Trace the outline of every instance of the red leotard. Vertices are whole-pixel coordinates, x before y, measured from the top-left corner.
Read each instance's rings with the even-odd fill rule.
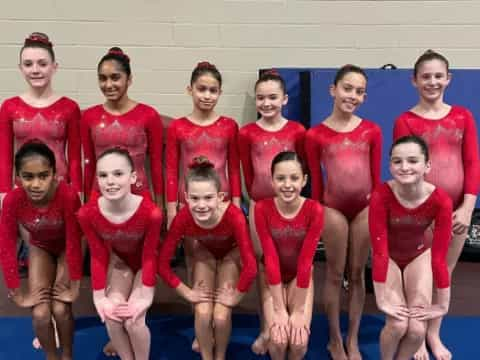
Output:
[[[63,97],[48,106],[40,108],[31,106],[24,102],[20,97],[15,97],[5,100],[0,109],[0,192],[8,192],[12,187],[13,164],[14,152],[26,142],[32,139],[38,139],[45,143],[55,154],[56,162],[56,176],[59,181],[64,180],[71,183],[76,192],[80,192],[82,187],[81,156],[81,144],[79,136],[79,127],[80,111],[77,103],[67,97]]]
[[[410,111],[405,112],[396,120],[394,130],[394,140],[407,135],[416,135],[422,137],[427,143],[431,160],[431,171],[425,176],[426,180],[443,189],[449,194],[456,209],[463,201],[463,194],[470,194],[477,195],[479,186],[480,176],[477,133],[474,118],[468,110],[459,106],[452,106],[450,111],[444,118],[433,120],[422,117]]]
[[[304,152],[304,144],[305,128],[300,124],[293,121],[288,121],[279,131],[269,131],[262,128],[256,123],[248,124],[241,128],[239,132],[238,142],[239,146],[239,153],[242,164],[243,173],[247,190],[250,197],[256,201],[275,196],[271,183],[271,163],[274,157],[279,153],[283,151],[296,151],[299,156],[303,158]]]
[[[46,207],[35,207],[23,188],[19,187],[12,190],[5,196],[1,216],[0,249],[0,261],[3,269],[5,281],[8,288],[13,289],[19,287],[18,266],[16,252],[16,245],[18,234],[18,225],[22,225],[30,234],[29,244],[43,249],[57,257],[65,250],[69,273],[71,280],[79,280],[82,276],[81,232],[74,213],[80,208],[80,202],[77,192],[64,182],[59,182],[53,197]]]
[[[101,214],[98,204],[98,199],[93,199],[81,208],[78,214],[78,219],[88,241],[91,257],[92,286],[94,290],[105,289],[110,257],[110,252],[113,252],[130,267],[133,272],[142,271],[142,281],[145,286],[154,287],[156,283],[156,260],[159,243],[162,220],[162,212],[145,196],[138,209],[128,220],[118,224],[111,222]]]
[[[422,204],[415,208],[406,208],[400,204],[389,185],[385,183],[376,188],[371,197],[369,211],[369,224],[373,253],[373,279],[377,282],[386,282],[389,258],[395,261],[398,265],[402,269],[423,252],[431,248],[431,261],[434,280],[437,288],[444,288],[449,287],[449,276],[446,258],[451,237],[452,221],[452,203],[447,193],[437,187],[427,199]],[[425,235],[425,230],[435,221],[433,240],[429,240]]]
[[[98,195],[98,185],[95,178],[96,166],[96,158],[108,149],[117,146],[127,149],[133,159],[137,176],[137,181],[132,187],[132,192],[143,195],[150,193],[148,180],[145,169],[146,156],[149,155],[152,183],[155,194],[163,195],[162,157],[163,145],[163,125],[160,117],[156,110],[145,104],[140,103],[123,115],[114,115],[106,111],[103,105],[97,105],[86,110],[83,114],[81,122],[81,129],[85,168],[85,193],[90,194],[93,188],[95,195]]]
[[[172,121],[167,131],[166,160],[166,173],[167,181],[166,190],[167,202],[185,202],[184,195],[185,187],[184,176],[188,170],[188,166],[196,156],[204,155],[214,164],[221,181],[221,191],[225,192],[228,199],[241,196],[240,165],[237,148],[238,126],[233,119],[222,116],[212,124],[205,126],[196,125],[184,117]]]
[[[166,239],[161,247],[158,263],[158,273],[170,288],[175,288],[180,284],[180,280],[175,274],[171,268],[170,261],[178,244],[183,237],[197,240],[217,259],[221,259],[227,255],[234,247],[238,246],[241,258],[242,268],[237,285],[237,289],[242,292],[246,292],[255,278],[257,270],[252,243],[251,243],[245,218],[241,210],[234,205],[230,203],[220,221],[215,227],[207,229],[203,228],[196,224],[187,206],[183,207],[174,218]]]
[[[263,248],[267,280],[269,284],[275,285],[281,282],[288,283],[297,276],[297,288],[308,288],[310,280],[313,259],[323,228],[324,216],[322,207],[317,201],[306,199],[297,215],[291,219],[286,218],[281,215],[276,206],[273,197],[259,201],[255,205],[255,221],[257,232]]]
[[[347,132],[338,132],[322,124],[308,130],[306,136],[306,151],[312,182],[312,198],[319,201],[329,207],[334,208],[341,212],[350,220],[368,205],[368,196],[376,185],[380,183],[381,141],[381,131],[379,126],[367,120],[363,120],[354,130]],[[324,190],[322,171],[322,166],[326,174],[326,185]]]

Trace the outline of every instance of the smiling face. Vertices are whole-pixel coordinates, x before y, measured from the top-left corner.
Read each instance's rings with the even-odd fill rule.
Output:
[[[288,100],[288,96],[284,92],[282,87],[279,81],[268,80],[266,81],[262,81],[257,84],[255,94],[256,105],[256,109],[264,119],[268,120],[277,118],[281,116],[282,107],[287,104]]]
[[[446,63],[445,63],[439,59],[433,59],[422,62],[419,66],[416,74],[412,81],[414,86],[417,88],[420,98],[427,102],[443,101],[443,97],[446,87],[450,84],[451,75],[448,71]]]
[[[302,168],[299,162],[295,160],[284,160],[286,161],[281,161],[275,164],[272,176],[272,185],[278,201],[282,202],[285,204],[292,204],[299,200],[301,192],[307,181],[307,176],[303,173]]]
[[[430,171],[430,162],[426,159],[426,155],[422,152],[422,148],[417,143],[411,142],[396,144],[392,149],[390,160],[390,171],[394,179],[401,185],[408,185],[417,184],[424,180],[424,176]]]
[[[116,60],[106,60],[100,65],[98,72],[98,81],[100,89],[108,101],[117,102],[123,99],[127,94],[128,89],[131,83],[131,79]]]
[[[30,87],[41,89],[50,86],[51,80],[57,69],[57,63],[53,61],[52,57],[46,49],[35,47],[25,47],[21,53],[19,67],[25,79]]]
[[[45,204],[48,200],[54,188],[54,171],[47,159],[40,155],[33,155],[24,158],[18,172],[18,176],[22,187],[31,201],[36,204]]]
[[[208,225],[216,221],[216,216],[218,212],[219,206],[223,199],[222,193],[219,192],[214,181],[208,180],[192,180],[188,182],[187,190],[185,196],[186,201],[192,215],[197,223]]]
[[[99,159],[96,166],[97,170],[97,178],[100,191],[106,200],[118,200],[122,199],[130,193],[131,193],[131,185],[135,183],[136,179],[136,174],[126,157],[120,154],[112,153],[104,156]]]
[[[362,74],[355,72],[348,72],[335,84],[330,86],[330,93],[334,100],[334,107],[343,113],[348,113],[353,114],[356,109],[364,102],[366,95],[366,78]]]
[[[189,93],[192,97],[194,107],[198,110],[205,112],[213,111],[216,105],[221,94],[221,89],[219,81],[215,77],[209,73],[205,73],[197,78],[187,89]]]

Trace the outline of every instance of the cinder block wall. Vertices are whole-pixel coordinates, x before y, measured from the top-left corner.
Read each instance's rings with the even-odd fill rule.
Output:
[[[480,1],[379,1],[275,0],[121,0],[80,1],[76,0],[3,1],[0,14],[0,100],[19,93],[26,89],[17,67],[19,49],[25,36],[32,31],[47,32],[54,42],[60,67],[54,82],[56,90],[77,100],[83,108],[102,101],[96,82],[96,64],[109,46],[119,45],[131,56],[134,80],[131,90],[131,97],[155,106],[161,113],[176,117],[191,111],[191,102],[185,91],[191,70],[198,61],[208,60],[218,65],[225,79],[224,90],[217,111],[236,118],[241,123],[254,120],[253,86],[258,68],[274,66],[299,66],[336,67],[346,63],[354,63],[366,67],[376,67],[391,61],[401,67],[411,67],[416,57],[427,48],[433,48],[445,53],[455,67],[477,67],[480,63]]]

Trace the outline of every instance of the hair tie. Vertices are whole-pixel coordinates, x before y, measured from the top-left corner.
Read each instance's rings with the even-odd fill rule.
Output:
[[[204,156],[197,156],[199,157],[195,157],[188,167],[190,169],[205,169],[214,168],[214,164],[211,162],[210,162],[208,158]]]
[[[108,51],[108,54],[115,55],[121,57],[122,57],[128,62],[130,62],[130,60],[129,56],[122,51],[123,50],[112,49]]]
[[[53,46],[51,42],[46,38],[43,36],[32,34],[33,35],[29,35],[25,40],[25,43],[41,43],[47,46],[52,48]]]
[[[197,69],[204,69],[217,70],[216,66],[213,64],[207,61],[204,61],[197,63]]]
[[[268,75],[280,77],[281,76],[279,72],[275,69],[272,68],[272,69],[267,70],[263,72],[262,71],[262,76],[266,76]]]

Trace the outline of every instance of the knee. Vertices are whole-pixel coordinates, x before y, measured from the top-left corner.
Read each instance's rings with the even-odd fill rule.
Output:
[[[52,304],[52,312],[55,319],[68,319],[73,317],[71,310],[71,305],[56,301],[55,300]]]
[[[351,268],[348,275],[348,279],[350,283],[355,284],[363,284],[365,276],[364,275],[364,267],[362,266],[353,266],[355,267],[351,267]]]
[[[213,315],[213,309],[212,304],[208,303],[200,303],[195,306],[195,321],[201,324],[210,325]]]
[[[293,345],[291,344],[289,348],[289,352],[290,352],[293,358],[298,359],[303,359],[305,356],[307,352],[308,344],[300,345]]]
[[[285,354],[287,350],[288,346],[288,343],[280,343],[276,342],[273,340],[271,340],[269,344],[269,352],[279,355],[281,354]]]
[[[229,308],[216,306],[214,309],[213,316],[213,321],[215,325],[215,328],[224,328],[230,325],[231,323],[231,311]]]
[[[336,267],[335,266],[331,266],[327,264],[327,270],[326,281],[336,284],[339,286],[341,285],[344,277],[344,272]]]
[[[126,320],[124,323],[124,327],[127,332],[127,333],[132,334],[137,333],[142,330],[146,329],[145,317],[142,317],[134,321],[131,319]]]
[[[33,322],[37,325],[45,325],[50,323],[52,314],[50,307],[50,304],[46,303],[42,303],[42,304],[37,305],[33,308],[32,312],[32,316]]]
[[[412,321],[409,321],[408,327],[406,335],[409,340],[413,342],[422,342],[425,338],[427,329],[426,324],[426,323],[414,320],[410,320]]]
[[[396,339],[400,339],[406,335],[409,326],[408,321],[409,320],[394,320],[387,322],[387,323],[385,327],[385,331],[386,329],[390,335]]]

